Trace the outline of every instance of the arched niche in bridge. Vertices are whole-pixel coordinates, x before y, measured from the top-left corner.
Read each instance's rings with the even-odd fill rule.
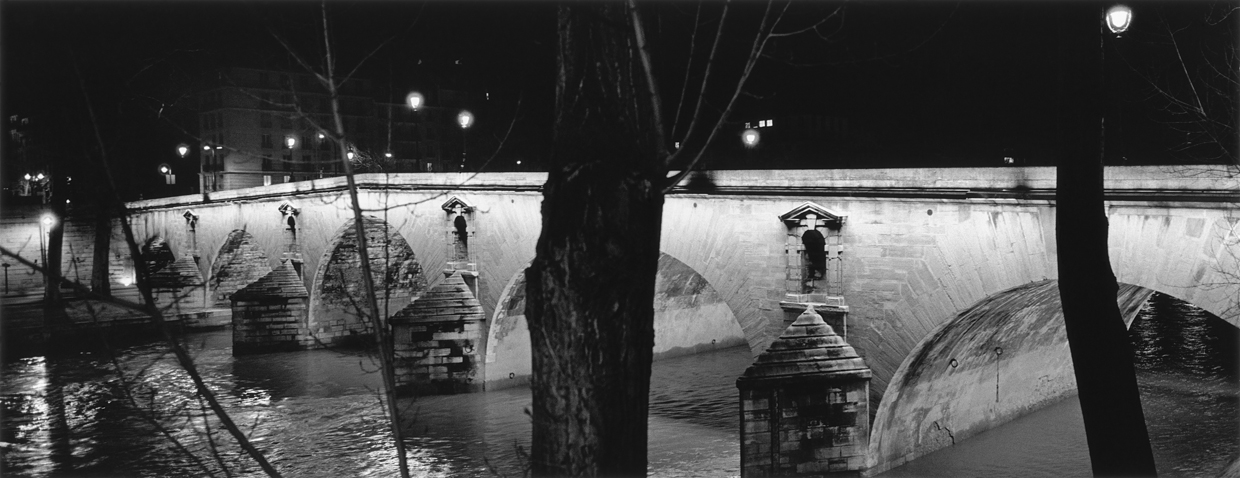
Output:
[[[212,265],[208,288],[210,292],[208,303],[216,307],[231,307],[230,299],[232,294],[264,276],[272,271],[266,252],[249,232],[238,229],[230,232],[220,247]]]
[[[355,219],[349,218],[337,231],[319,262],[311,290],[308,325],[310,334],[321,344],[344,342],[371,332],[366,295]],[[386,221],[372,216],[363,216],[363,229],[366,234],[368,257],[380,315],[386,318],[407,306],[414,297],[426,290],[427,284],[421,265],[404,237]]]
[[[193,210],[187,209],[181,214],[185,221],[185,233],[187,240],[187,249],[186,253],[193,258],[196,265],[201,257],[197,240],[197,228],[199,217]]]
[[[788,239],[785,246],[787,261],[787,279],[785,288],[791,302],[826,302],[822,300],[811,300],[820,296],[838,297],[842,295],[842,253],[841,230],[846,220],[845,216],[812,202],[806,202],[778,216],[788,229]]]
[[[476,297],[478,293],[477,279],[478,275],[478,265],[475,258],[475,251],[470,250],[471,239],[475,236],[477,228],[475,221],[475,206],[458,196],[454,196],[440,206],[445,213],[445,240],[447,261],[445,275],[458,271]]]
[[[778,216],[787,229],[785,248],[785,266],[784,299],[779,303],[784,312],[784,325],[791,324],[800,313],[812,305],[828,324],[834,328],[847,340],[848,335],[847,322],[848,309],[843,296],[843,253],[841,233],[847,217],[812,202],[805,202]]]
[[[921,340],[905,358],[890,380],[876,409],[870,443],[870,472],[879,473],[1002,424],[1070,396],[1076,392],[1076,382],[1061,309],[1057,280],[1044,280],[1023,285],[991,295],[946,321]],[[1125,323],[1129,327],[1155,290],[1120,282],[1116,300]]]
[[[281,261],[289,261],[299,277],[305,277],[302,269],[303,261],[301,246],[299,239],[300,226],[299,222],[300,208],[295,207],[292,203],[286,200],[277,209],[281,216],[282,242]]]
[[[654,360],[706,352],[735,346],[748,345],[744,332],[730,308],[713,286],[695,270],[667,253],[660,253],[655,287],[654,314],[655,341],[654,348]],[[527,383],[531,370],[531,355],[529,331],[525,318],[526,281],[524,269],[511,278],[502,292],[491,320],[485,345],[484,378],[488,390],[510,387]]]

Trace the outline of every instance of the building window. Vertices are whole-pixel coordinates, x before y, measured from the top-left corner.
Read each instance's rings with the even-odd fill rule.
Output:
[[[272,183],[272,179],[270,175],[264,175],[263,178],[264,182],[264,186],[270,186]]]
[[[267,128],[271,127],[272,123],[270,113],[260,113],[260,127]]]
[[[261,146],[264,148],[272,148],[272,134],[261,134]]]
[[[291,182],[291,175],[283,175],[284,183],[288,183]]]

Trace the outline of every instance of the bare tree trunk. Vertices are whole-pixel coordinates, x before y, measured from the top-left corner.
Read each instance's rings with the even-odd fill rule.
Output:
[[[110,252],[110,242],[112,234],[112,226],[110,202],[105,199],[100,199],[95,214],[91,287],[94,292],[101,294],[110,294],[109,266]],[[106,197],[101,193],[95,196],[101,198]]]
[[[561,5],[558,23],[559,37],[557,107],[552,163],[544,190],[542,233],[536,245],[536,258],[527,272],[527,314],[532,344],[533,436],[531,466],[536,475],[645,475],[648,395],[653,341],[653,302],[666,169],[661,165],[652,104],[634,41],[632,23],[625,6],[615,2]]]
[[[1097,476],[1151,476],[1156,474],[1134,370],[1131,346],[1116,300],[1117,283],[1110,265],[1107,247],[1108,225],[1104,203],[1103,150],[1103,103],[1102,12],[1095,4],[1066,5],[1061,21],[1066,33],[1062,38],[1060,56],[1065,62],[1061,75],[1060,124],[1063,148],[1057,168],[1056,229],[1060,294],[1093,471]]]

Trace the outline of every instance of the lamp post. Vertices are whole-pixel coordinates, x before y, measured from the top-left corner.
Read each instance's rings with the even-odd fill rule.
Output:
[[[39,223],[40,231],[39,239],[40,239],[40,253],[45,269],[48,263],[47,243],[47,239],[45,236],[51,229],[55,222],[55,218],[51,213],[47,213],[41,216]]]
[[[468,110],[462,110],[457,116],[457,121],[462,130],[463,145],[460,169],[464,170],[467,156],[467,132],[474,121],[474,116]]]
[[[163,175],[165,179],[165,183],[168,185],[176,185],[175,176],[171,167],[171,166],[166,163],[161,163],[158,168],[159,172]]]
[[[202,188],[203,200],[205,203],[209,198],[206,191],[211,190],[216,190],[218,185],[215,169],[218,165],[217,151],[223,148],[222,146],[203,145],[203,151],[211,151],[211,176],[212,180],[208,183],[205,179],[206,175],[203,163],[206,157],[200,158],[200,184],[205,185]]]
[[[1122,81],[1116,71],[1115,65],[1116,59],[1108,58],[1104,47],[1102,55],[1104,66],[1104,87],[1107,92],[1108,101],[1105,109],[1111,113],[1109,126],[1104,120],[1104,165],[1106,156],[1118,159],[1112,163],[1124,163],[1123,138],[1123,124]],[[1116,5],[1109,8],[1105,14],[1105,22],[1108,29],[1115,37],[1103,40],[1104,44],[1111,43],[1113,52],[1119,55],[1125,42],[1121,41],[1122,34],[1128,30],[1133,20],[1133,15],[1130,8],[1124,5]],[[1112,130],[1112,135],[1105,135],[1108,125]]]
[[[176,148],[177,153],[181,160],[185,160],[191,148],[186,143],[180,143]],[[199,176],[198,192],[201,193],[204,191],[203,187],[203,183],[201,165],[202,162],[200,158],[199,163],[200,167]]]
[[[752,163],[757,162],[753,160],[756,149],[760,141],[760,133],[755,129],[750,128],[743,131],[741,135],[742,142],[747,150],[747,156],[748,162]]]

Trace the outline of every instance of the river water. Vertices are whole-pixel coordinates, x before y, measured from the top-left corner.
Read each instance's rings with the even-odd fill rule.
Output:
[[[0,380],[2,473],[6,476],[224,476],[217,462],[225,462],[235,476],[257,476],[262,472],[221,433],[215,418],[204,418],[189,381],[158,343],[121,348],[115,355],[97,352],[55,357],[31,357],[5,364]],[[286,476],[393,476],[396,465],[383,410],[378,406],[376,365],[364,354],[323,351],[232,357],[229,331],[188,334],[186,340],[202,373],[238,423]],[[1237,329],[1188,305],[1156,295],[1133,327],[1142,392],[1160,474],[1176,476],[1213,475],[1237,456]],[[652,375],[649,454],[651,476],[735,476],[739,468],[737,393],[734,380],[752,360],[743,347],[656,362]],[[408,440],[412,469],[420,476],[520,476],[529,444],[529,390],[513,389],[475,394],[427,397],[401,401],[413,423]],[[883,476],[1086,476],[1089,469],[1078,405],[1070,399],[893,470]],[[125,371],[124,379],[115,372],[117,364]]]

